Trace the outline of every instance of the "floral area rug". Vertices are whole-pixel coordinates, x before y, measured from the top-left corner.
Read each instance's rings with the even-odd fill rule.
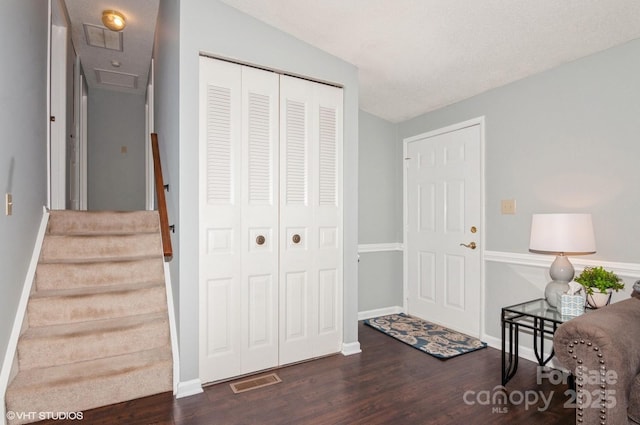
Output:
[[[447,359],[484,348],[488,345],[478,339],[416,317],[400,313],[364,320],[365,324],[375,329],[401,341],[415,348],[440,359]]]

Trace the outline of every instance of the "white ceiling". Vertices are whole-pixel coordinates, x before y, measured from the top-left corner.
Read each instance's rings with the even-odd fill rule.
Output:
[[[64,0],[71,27],[71,34],[74,47],[81,61],[87,83],[90,88],[99,88],[131,93],[142,94],[146,92],[153,47],[159,0]],[[88,45],[85,36],[84,24],[104,27],[101,21],[102,11],[116,9],[125,15],[127,27],[122,31],[123,43],[123,51],[117,51]],[[119,63],[119,67],[113,66],[112,61]]]
[[[393,122],[402,121],[567,62],[640,37],[640,0],[313,0],[221,0],[221,1],[357,66],[359,70],[361,109]]]

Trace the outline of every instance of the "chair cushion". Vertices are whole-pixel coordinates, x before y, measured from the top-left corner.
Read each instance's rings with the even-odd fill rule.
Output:
[[[640,374],[635,377],[635,378],[631,386],[629,396],[628,417],[633,421],[640,424]]]

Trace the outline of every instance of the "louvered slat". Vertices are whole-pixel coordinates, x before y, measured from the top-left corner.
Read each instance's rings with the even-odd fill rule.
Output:
[[[228,88],[209,85],[207,89],[207,202],[214,204],[232,204],[231,177],[231,159],[231,94]]]
[[[332,206],[337,205],[337,185],[336,140],[337,136],[336,131],[336,112],[334,108],[319,107],[319,205]]]
[[[248,173],[249,203],[264,203],[271,204],[273,197],[272,191],[273,173],[273,162],[270,136],[271,130],[270,98],[264,95],[253,93],[249,93],[248,100]]]
[[[286,177],[286,203],[292,205],[305,205],[307,200],[306,133],[305,135],[306,123],[305,104],[301,102],[287,99],[286,104]]]

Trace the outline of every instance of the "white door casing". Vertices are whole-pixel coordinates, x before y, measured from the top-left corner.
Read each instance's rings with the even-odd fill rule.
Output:
[[[342,89],[310,82],[293,77],[281,76],[280,125],[281,131],[280,244],[280,365],[341,351],[342,333],[342,190]]]
[[[66,134],[67,68],[67,29],[63,20],[59,19],[60,25],[52,24],[50,30],[51,43],[50,48],[50,120],[49,125],[50,129],[49,154],[49,208],[62,210],[66,209],[66,166],[67,158],[66,153],[67,141]],[[51,7],[58,7],[55,1]]]
[[[405,310],[409,313],[469,334],[478,337],[483,327],[481,314],[483,302],[481,253],[483,245],[482,184],[482,150],[483,120],[478,119],[404,140],[405,166],[404,181],[405,259],[405,287],[406,303]],[[463,246],[472,242],[476,243],[476,250]]]
[[[145,189],[145,206],[147,210],[155,210],[155,178],[153,158],[151,143],[151,133],[155,133],[154,110],[155,97],[154,86],[154,80],[155,76],[154,61],[152,57],[150,68],[149,77],[145,101]]]

